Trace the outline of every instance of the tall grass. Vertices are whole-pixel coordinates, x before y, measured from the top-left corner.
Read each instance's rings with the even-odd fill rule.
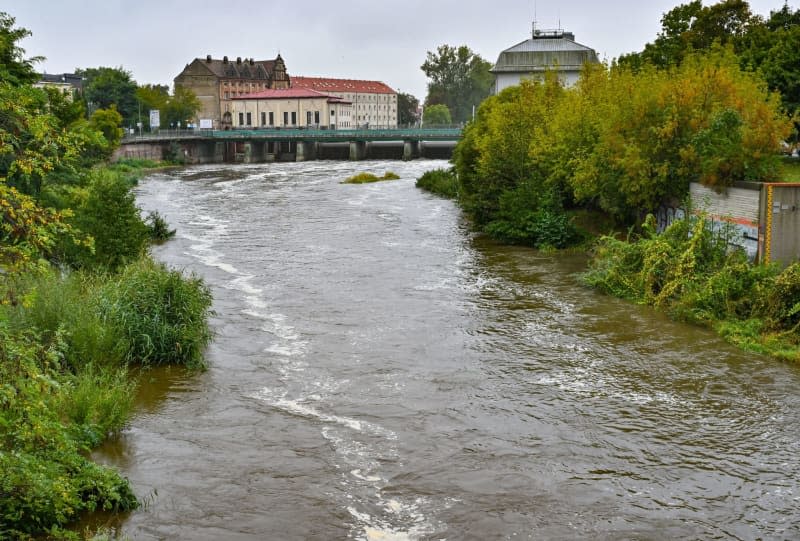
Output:
[[[145,257],[114,274],[94,274],[82,271],[67,273],[53,270],[0,280],[0,469],[0,539],[28,539],[45,534],[50,538],[73,538],[61,528],[88,510],[130,510],[138,505],[129,483],[114,471],[93,463],[87,457],[88,451],[125,426],[130,414],[137,384],[127,369],[132,365],[178,364],[196,368],[203,367],[203,351],[211,337],[207,322],[211,300],[208,288],[197,277],[187,277]]]
[[[713,232],[703,217],[675,222],[661,234],[656,234],[653,216],[647,216],[642,236],[634,241],[624,241],[605,236],[599,240],[589,271],[582,276],[584,283],[612,295],[663,309],[673,318],[715,328],[723,337],[745,349],[769,354],[784,359],[800,361],[800,262],[781,269],[774,265],[753,265],[740,250],[731,252],[726,235]]]
[[[184,277],[180,272],[167,269],[163,264],[145,258],[128,266],[115,278],[104,286],[101,291],[100,314],[128,344],[125,357],[128,362],[149,365],[176,364],[196,368],[204,367],[203,352],[212,337],[207,322],[212,299],[210,291],[198,277]]]

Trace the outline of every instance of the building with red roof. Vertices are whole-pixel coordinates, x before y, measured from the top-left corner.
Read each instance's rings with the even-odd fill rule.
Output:
[[[333,129],[350,129],[355,127],[352,118],[352,103],[344,98],[331,94],[307,88],[293,88],[267,89],[230,98],[230,109],[223,114],[222,122],[223,126],[239,129],[265,128],[322,127]]]
[[[383,82],[377,81],[298,76],[291,76],[291,88],[305,88],[337,96],[352,103],[352,111],[354,127],[361,126],[377,128],[392,128],[397,127],[397,92]]]

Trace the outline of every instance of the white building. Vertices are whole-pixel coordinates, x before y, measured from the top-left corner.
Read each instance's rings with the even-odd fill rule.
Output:
[[[491,72],[495,74],[495,84],[493,90],[495,94],[510,86],[518,85],[522,79],[542,80],[547,69],[556,70],[563,85],[568,87],[573,85],[578,81],[582,67],[586,62],[599,63],[596,51],[577,42],[573,33],[560,30],[538,30],[534,28],[532,37],[501,52]]]
[[[386,128],[397,128],[397,93],[389,86],[379,81],[358,80],[315,77],[291,76],[291,88],[305,88],[337,96],[352,104],[352,115],[353,127]]]

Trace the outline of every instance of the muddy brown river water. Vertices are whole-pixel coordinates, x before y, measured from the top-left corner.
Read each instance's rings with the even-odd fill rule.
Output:
[[[257,540],[728,539],[800,539],[800,370],[795,366],[739,351],[705,330],[672,322],[652,310],[599,295],[578,285],[574,274],[585,267],[585,258],[496,245],[472,234],[455,204],[415,189],[414,181],[424,170],[447,165],[436,161],[393,162],[381,161],[202,166],[151,175],[136,190],[143,210],[158,209],[179,232],[174,240],[154,250],[157,259],[202,276],[213,289],[215,339],[208,352],[209,371],[196,375],[154,370],[140,396],[136,416],[119,439],[100,450],[95,458],[118,467],[148,504],[118,524],[132,540]],[[356,172],[398,172],[402,180],[365,185],[339,183]]]

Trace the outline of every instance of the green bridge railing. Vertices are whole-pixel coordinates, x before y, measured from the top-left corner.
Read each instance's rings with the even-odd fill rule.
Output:
[[[337,130],[313,128],[285,128],[214,130],[162,130],[158,132],[126,135],[123,139],[122,143],[148,142],[172,140],[242,140],[270,140],[281,141],[294,140],[340,142],[355,141],[385,141],[408,140],[455,141],[461,139],[462,131],[461,127],[435,127],[433,128],[401,128]]]

